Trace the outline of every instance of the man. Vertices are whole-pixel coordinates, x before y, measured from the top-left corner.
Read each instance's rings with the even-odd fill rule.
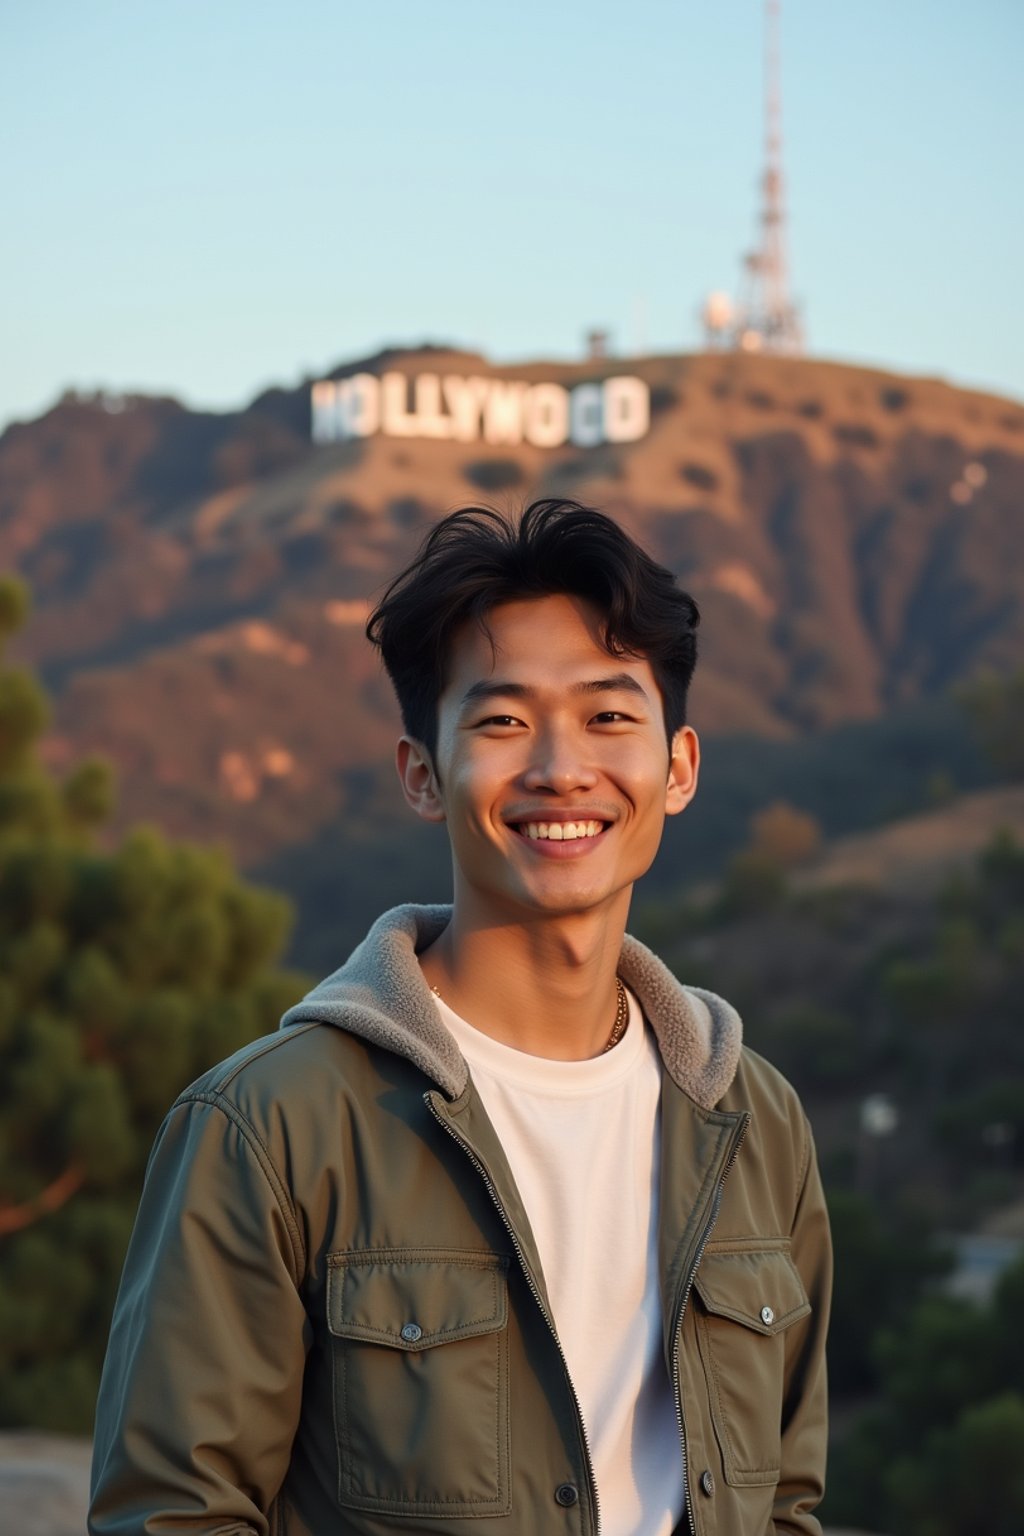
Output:
[[[816,1532],[825,1445],[824,1335],[829,1291],[829,1235],[808,1125],[790,1087],[740,1042],[740,1020],[720,998],[680,986],[654,956],[624,933],[633,884],[654,859],[666,814],[682,812],[697,788],[698,743],[684,716],[698,614],[692,600],[609,519],[569,502],[538,502],[515,524],[485,510],[456,513],[435,527],[416,561],[389,588],[368,625],[397,690],[405,728],[396,755],[403,792],[417,815],[447,824],[454,872],[453,908],[400,908],[383,916],[347,962],[285,1017],[282,1029],[211,1071],[177,1100],[157,1140],[117,1306],[98,1410],[91,1530],[99,1536],[133,1532],[443,1533],[538,1536],[752,1536]]]

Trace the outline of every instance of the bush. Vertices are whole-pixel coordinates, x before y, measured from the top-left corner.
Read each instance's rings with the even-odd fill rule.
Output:
[[[837,442],[847,446],[866,449],[873,449],[879,446],[880,440],[876,432],[866,425],[854,423],[837,423],[833,428],[833,434]]]
[[[890,1512],[901,1536],[1016,1536],[1024,1527],[1024,1331],[1020,1327],[1020,1310],[1024,1302],[1024,1258],[1003,1274],[987,1309],[946,1297],[926,1296],[899,1328],[884,1332],[872,1347],[882,1390],[882,1404],[859,1417],[834,1458],[827,1512],[831,1521],[873,1524],[880,1508]]]
[[[894,413],[904,410],[910,402],[910,395],[904,388],[890,386],[879,390],[879,402],[883,410]]]
[[[816,818],[782,801],[776,801],[751,817],[751,846],[752,850],[785,868],[793,867],[805,861],[818,851],[822,837],[821,827]]]
[[[682,399],[677,389],[670,385],[662,383],[652,386],[650,396],[650,408],[652,416],[665,412],[683,403]]]
[[[718,921],[734,917],[769,911],[780,905],[787,893],[785,874],[779,864],[771,856],[757,850],[747,849],[737,854],[729,863],[716,905],[714,915]]]
[[[1024,1398],[1018,1392],[1008,1392],[964,1410],[952,1426],[931,1433],[920,1456],[898,1458],[885,1479],[890,1506],[902,1530],[927,1536],[1019,1536],[1024,1527]]]
[[[861,1031],[855,1020],[811,1003],[792,1007],[773,1020],[767,1033],[765,1050],[772,1062],[788,1077],[799,1081],[803,1089],[846,1090],[856,1081],[864,1053]]]
[[[852,1396],[877,1388],[890,1357],[874,1341],[891,1337],[884,1330],[901,1330],[915,1307],[922,1285],[948,1271],[951,1257],[936,1245],[920,1215],[900,1208],[884,1215],[872,1201],[852,1191],[830,1189],[828,1199],[835,1254],[835,1278],[828,1350],[831,1392],[835,1396]]]
[[[522,468],[516,460],[505,458],[492,458],[472,461],[463,466],[463,473],[466,479],[483,491],[496,491],[518,487],[524,482],[525,476]]]
[[[684,462],[680,467],[680,476],[687,483],[702,491],[712,491],[718,488],[719,482],[719,477],[714,471],[701,464],[690,462]]]
[[[957,700],[966,713],[977,739],[996,772],[1003,778],[1014,781],[1024,778],[1024,667],[1007,676],[988,674],[957,691]]]

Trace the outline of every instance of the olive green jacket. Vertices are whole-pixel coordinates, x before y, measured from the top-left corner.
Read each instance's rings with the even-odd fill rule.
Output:
[[[600,1514],[584,1427],[554,1327],[529,1222],[498,1140],[414,959],[447,923],[448,909],[403,907],[384,916],[345,965],[284,1018],[281,1031],[244,1049],[182,1093],[166,1119],[153,1152],[115,1312],[97,1414],[91,1531],[95,1535],[270,1532],[283,1536],[371,1536],[410,1531],[483,1536],[597,1536]],[[682,988],[650,952],[627,937],[619,965],[657,1035],[664,1062],[660,1236],[665,1355],[676,1387],[688,1505],[680,1530],[702,1536],[816,1533],[826,1440],[824,1341],[830,1278],[828,1226],[807,1123],[792,1090],[768,1064],[741,1046],[738,1016],[716,997]]]

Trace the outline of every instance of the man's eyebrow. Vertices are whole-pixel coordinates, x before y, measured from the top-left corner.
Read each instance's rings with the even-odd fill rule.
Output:
[[[637,678],[631,674],[623,672],[607,677],[575,684],[571,691],[578,694],[591,694],[623,691],[633,693],[645,698],[649,695]]]
[[[473,684],[466,692],[461,702],[463,708],[478,701],[501,697],[529,699],[536,691],[525,684],[501,680],[482,680]],[[648,695],[640,682],[631,674],[623,672],[606,677],[583,681],[573,685],[570,691],[578,695],[589,695],[613,692],[629,692],[646,699]]]
[[[464,695],[460,705],[464,707],[477,701],[499,697],[528,698],[532,691],[525,685],[507,681],[485,681],[481,680],[471,686]]]

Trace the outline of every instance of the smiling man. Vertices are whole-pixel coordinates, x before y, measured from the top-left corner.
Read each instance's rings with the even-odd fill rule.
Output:
[[[475,508],[446,518],[384,595],[367,628],[392,678],[404,718],[396,765],[410,807],[448,829],[455,889],[452,908],[404,906],[382,916],[350,959],[284,1018],[282,1030],[221,1064],[179,1098],[157,1139],[117,1306],[98,1411],[91,1531],[95,1533],[475,1533],[479,1536],[759,1536],[817,1532],[826,1438],[824,1344],[830,1277],[828,1229],[809,1128],[791,1087],[741,1043],[740,1019],[721,998],[680,984],[625,928],[634,883],[655,858],[666,816],[684,811],[697,789],[699,748],[684,711],[695,658],[696,605],[613,521],[568,501],[535,502],[517,522]]]

